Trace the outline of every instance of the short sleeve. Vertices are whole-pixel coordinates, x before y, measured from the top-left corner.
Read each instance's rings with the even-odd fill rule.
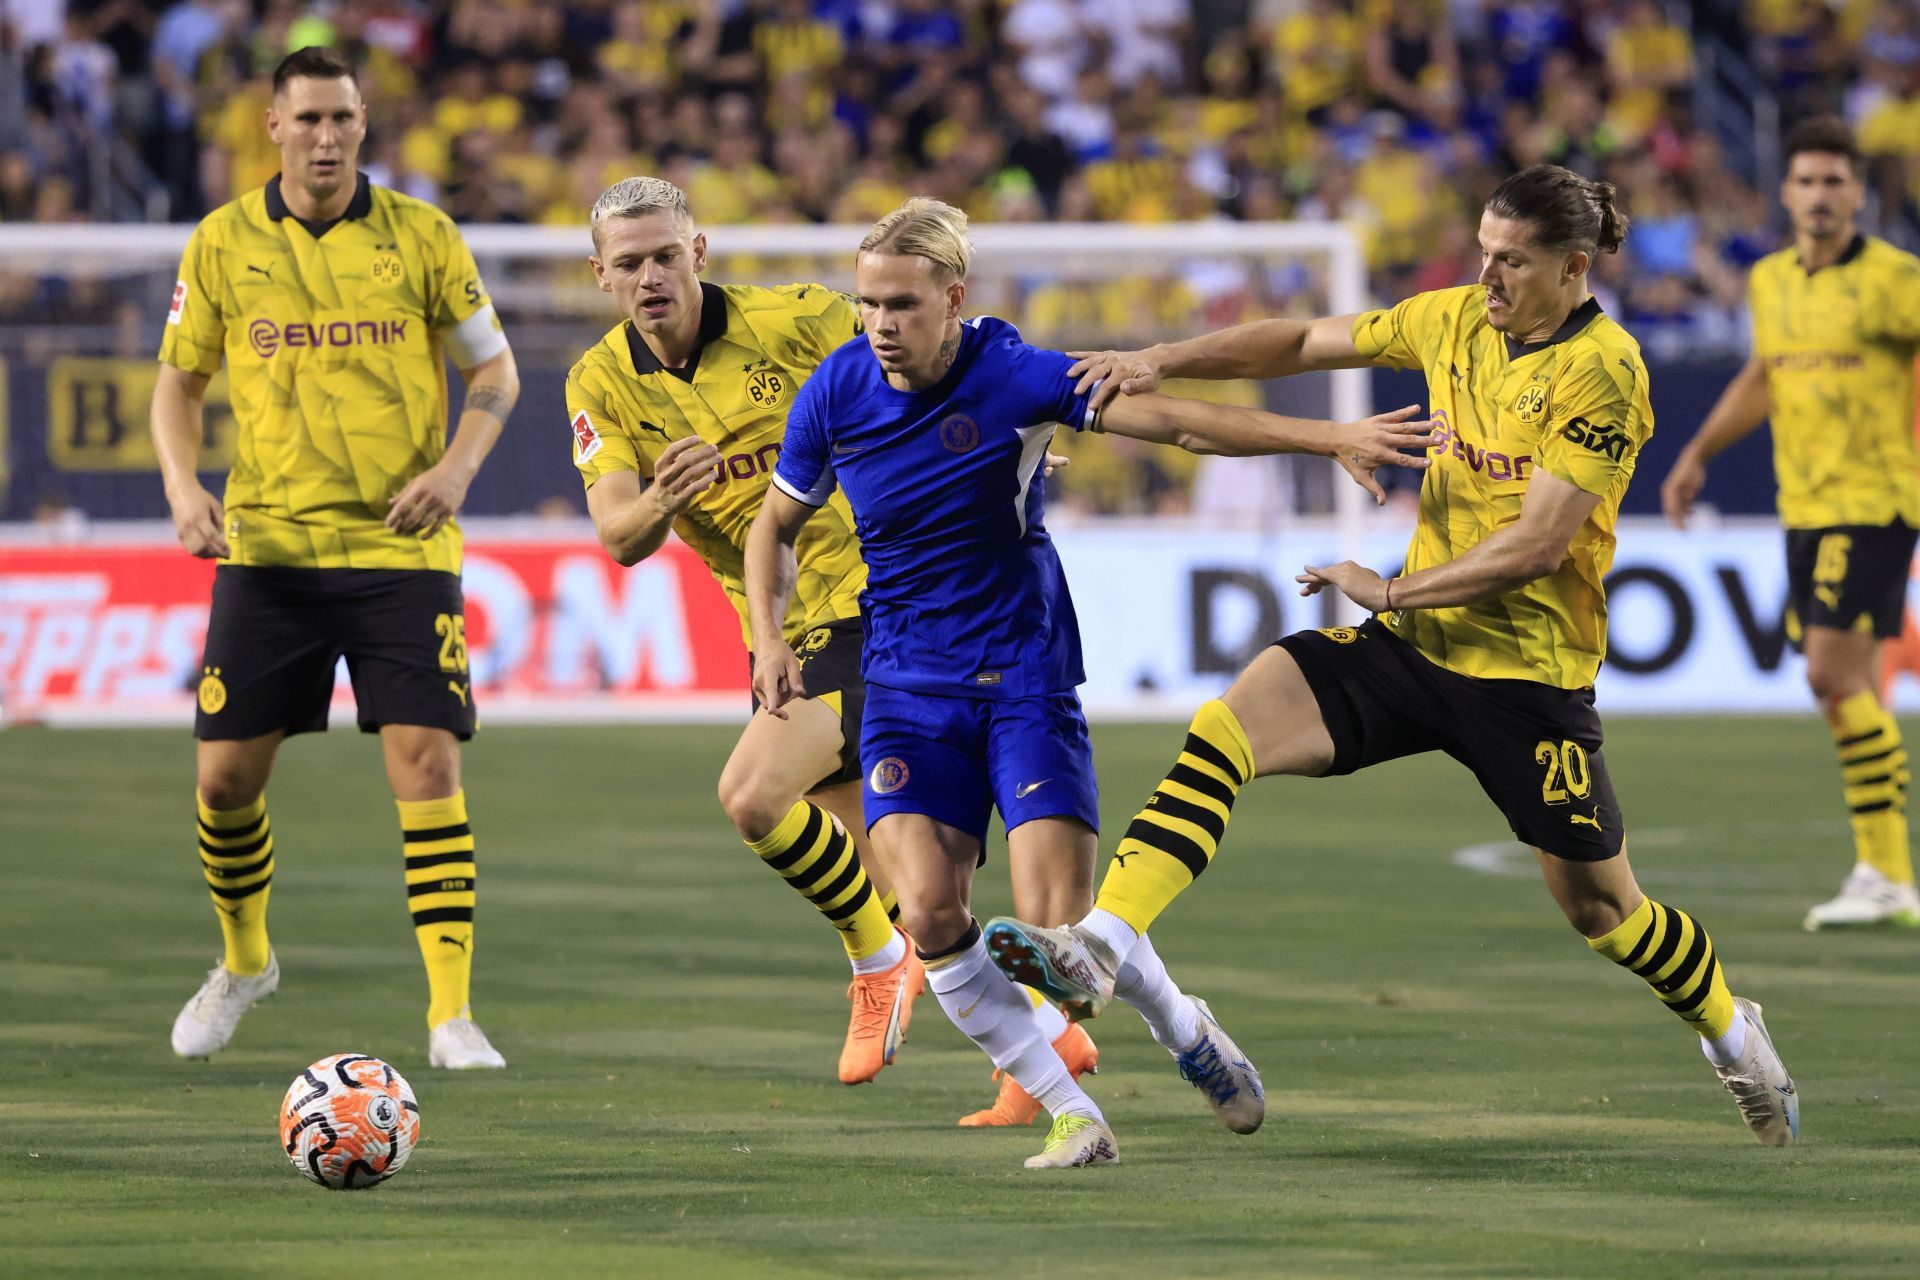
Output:
[[[1639,450],[1650,436],[1653,425],[1642,394],[1647,374],[1637,359],[1630,362],[1597,350],[1564,368],[1551,389],[1548,415],[1536,466],[1590,494],[1606,495],[1632,475]]]
[[[451,220],[442,216],[435,221],[433,251],[436,257],[435,286],[428,301],[430,327],[442,333],[455,366],[468,370],[499,354],[508,344],[469,248]]]
[[[773,485],[798,502],[813,508],[824,506],[838,483],[829,457],[829,443],[825,427],[826,399],[824,379],[816,376],[805,384],[789,412],[782,449],[772,477]]]
[[[1075,394],[1076,379],[1067,372],[1075,362],[1073,358],[1060,352],[1030,346],[1016,338],[1011,342],[1012,384],[1023,390],[1031,407],[1025,412],[1029,423],[1058,422],[1078,432],[1093,426],[1090,402],[1093,387],[1086,395]]]
[[[165,323],[159,357],[162,362],[190,372],[211,375],[221,367],[227,321],[221,306],[225,291],[217,249],[212,246],[204,224],[194,232],[185,251]]]
[[[1357,317],[1353,325],[1352,339],[1358,355],[1372,363],[1402,369],[1425,368],[1428,353],[1436,342],[1438,326],[1435,321],[1449,299],[1460,289],[1417,294],[1392,307],[1366,312]]]
[[[803,327],[807,342],[816,362],[824,359],[849,341],[863,333],[864,329],[853,300],[846,295],[835,291],[827,291],[829,300],[816,317],[810,318]]]
[[[1863,291],[1860,321],[1863,335],[1873,340],[1912,347],[1920,345],[1920,260],[1901,253],[1887,269],[1876,272],[1872,285]]]
[[[444,329],[453,327],[491,304],[472,253],[453,222],[443,215],[435,219],[429,239],[430,250],[434,256],[434,283],[428,299],[428,322],[433,329]]]
[[[632,438],[609,409],[605,400],[577,365],[569,374],[566,385],[566,402],[570,420],[573,462],[581,474],[585,487],[590,488],[600,478],[615,471],[641,472],[641,465]]]

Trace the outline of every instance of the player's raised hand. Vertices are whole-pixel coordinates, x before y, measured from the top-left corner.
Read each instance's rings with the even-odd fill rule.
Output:
[[[1373,613],[1383,612],[1387,605],[1386,581],[1375,571],[1350,560],[1328,567],[1305,566],[1295,580],[1301,585],[1301,596],[1311,596],[1328,586],[1335,587],[1357,605]]]
[[[1336,452],[1332,455],[1354,480],[1374,497],[1377,506],[1385,503],[1386,493],[1373,474],[1380,466],[1389,465],[1425,470],[1432,463],[1424,453],[1412,454],[1403,451],[1410,449],[1424,450],[1437,442],[1434,421],[1413,417],[1421,411],[1419,405],[1411,405],[1338,427],[1336,431]]]
[[[789,703],[805,696],[801,662],[790,646],[782,642],[774,646],[759,646],[767,651],[754,653],[752,685],[754,695],[769,714],[783,720],[790,718],[783,708]]]
[[[385,521],[388,528],[402,535],[417,534],[423,538],[432,537],[456,514],[466,495],[470,478],[443,460],[413,478],[393,499]]]
[[[1133,395],[1152,392],[1158,389],[1161,379],[1160,372],[1149,351],[1106,351],[1102,352],[1070,352],[1077,362],[1068,370],[1069,376],[1076,378],[1075,395],[1085,395],[1093,388],[1089,407],[1097,411],[1119,394]]]
[[[662,452],[649,490],[665,511],[675,516],[686,509],[697,495],[711,486],[717,479],[722,456],[717,448],[696,436],[688,436],[674,440]]]
[[[1684,528],[1706,479],[1706,468],[1684,451],[1660,486],[1661,507],[1668,520],[1677,527]]]
[[[232,553],[224,535],[224,512],[221,500],[203,487],[195,484],[191,490],[177,496],[170,491],[167,496],[178,539],[191,555],[201,558],[226,558]]]

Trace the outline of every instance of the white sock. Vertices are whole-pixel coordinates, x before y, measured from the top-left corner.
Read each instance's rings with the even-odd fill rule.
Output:
[[[1155,1040],[1172,1052],[1179,1053],[1193,1048],[1200,1038],[1197,1010],[1174,982],[1146,935],[1141,935],[1119,970],[1114,994],[1142,1015]]]
[[[904,935],[896,928],[887,944],[879,951],[868,957],[851,960],[853,972],[857,975],[869,975],[886,972],[906,957],[906,944]]]
[[[1701,1038],[1701,1046],[1704,1054],[1710,1062],[1719,1067],[1729,1066],[1738,1060],[1745,1048],[1748,1028],[1746,1016],[1736,1009],[1736,1015],[1725,1035],[1717,1039]]]
[[[1042,1035],[1050,1045],[1066,1034],[1069,1024],[1065,1016],[1058,1007],[1045,999],[1044,995],[1031,988],[1021,987],[1022,992],[1026,994],[1034,1005],[1035,1018]]]
[[[1140,935],[1123,919],[1102,909],[1095,908],[1077,924],[1079,930],[1095,939],[1109,950],[1110,954],[1120,960],[1127,958]]]
[[[1011,982],[992,964],[976,925],[970,946],[927,970],[927,981],[952,1023],[987,1054],[996,1067],[1006,1072],[1052,1115],[1069,1113],[1101,1119],[1100,1109],[1076,1082],[1042,1030],[1027,991]]]

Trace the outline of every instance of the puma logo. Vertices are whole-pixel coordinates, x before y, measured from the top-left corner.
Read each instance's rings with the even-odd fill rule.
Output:
[[[448,688],[458,696],[464,706],[469,705],[469,696],[467,687],[461,683],[449,680]]]
[[[237,918],[240,908],[237,906],[229,906],[223,903],[215,902],[216,909],[231,918]]]
[[[1139,852],[1138,850],[1123,852],[1116,852],[1113,856],[1113,860],[1116,865],[1124,866],[1125,860]]]
[[[1570,823],[1590,825],[1597,830],[1603,830],[1602,825],[1598,818],[1598,811],[1596,810],[1595,815],[1590,817],[1572,813],[1568,814]]]
[[[443,934],[437,939],[442,943],[458,947],[463,953],[469,951],[469,940]]]
[[[271,275],[272,265],[264,268],[251,264],[247,264],[247,271],[259,274],[271,280]]]

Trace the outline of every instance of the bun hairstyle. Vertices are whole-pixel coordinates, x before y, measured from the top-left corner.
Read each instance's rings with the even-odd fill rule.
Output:
[[[1617,190],[1611,183],[1589,179],[1560,166],[1540,163],[1503,180],[1486,205],[1488,211],[1505,218],[1533,225],[1537,242],[1556,249],[1591,253],[1617,253],[1629,228],[1629,218],[1616,206]]]

